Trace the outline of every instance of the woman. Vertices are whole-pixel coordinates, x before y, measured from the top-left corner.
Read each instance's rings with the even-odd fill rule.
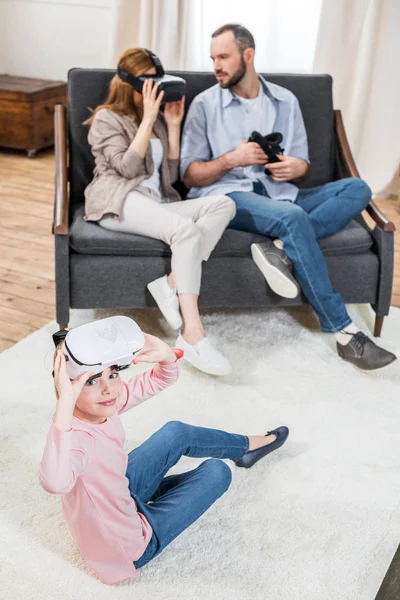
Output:
[[[159,112],[163,96],[151,79],[146,79],[141,94],[116,75],[111,82],[108,96],[104,104],[96,108],[93,115],[85,124],[91,125],[88,137],[96,163],[93,180],[85,191],[85,218],[109,230],[142,235],[161,240],[172,247],[171,273],[152,282],[147,286],[163,315],[174,330],[183,327],[174,344],[185,352],[185,359],[204,372],[216,375],[226,375],[232,370],[229,361],[214,347],[206,336],[198,310],[202,261],[208,259],[226,227],[235,214],[235,203],[226,196],[211,196],[183,202],[171,184],[177,180],[180,148],[180,128],[184,110],[184,98],[177,102],[165,104],[164,113]],[[143,48],[127,49],[119,59],[118,68],[136,77],[157,74],[152,59]]]

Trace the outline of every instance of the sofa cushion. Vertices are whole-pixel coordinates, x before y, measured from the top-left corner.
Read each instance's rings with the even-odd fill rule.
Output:
[[[83,220],[84,212],[83,206],[77,206],[74,210],[72,223],[70,229],[70,245],[74,252],[82,254],[114,255],[144,257],[159,256],[171,256],[170,247],[160,241],[138,235],[112,232],[104,229],[96,223]],[[368,251],[372,244],[372,239],[367,230],[354,220],[342,230],[333,236],[320,241],[320,245],[324,254],[328,256],[356,254]],[[250,256],[250,245],[254,242],[265,241],[264,236],[236,230],[227,229],[213,252],[213,257],[245,257]]]

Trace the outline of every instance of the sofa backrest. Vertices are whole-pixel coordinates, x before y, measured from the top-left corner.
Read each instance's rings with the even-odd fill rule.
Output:
[[[306,179],[300,186],[309,187],[324,184],[334,179],[335,169],[335,144],[334,117],[332,99],[332,78],[328,75],[305,75],[263,74],[265,79],[291,90],[299,100],[304,119],[308,137],[310,159],[312,167]],[[107,96],[109,82],[115,74],[115,70],[73,68],[68,75],[68,83],[67,108],[69,128],[69,149],[70,197],[72,203],[82,202],[84,198],[84,190],[92,178],[94,162],[87,139],[88,128],[81,124],[91,115],[90,111],[103,102]],[[173,75],[179,75],[187,81],[188,86],[185,110],[187,110],[196,95],[215,84],[214,73],[194,72],[177,72],[169,71]]]

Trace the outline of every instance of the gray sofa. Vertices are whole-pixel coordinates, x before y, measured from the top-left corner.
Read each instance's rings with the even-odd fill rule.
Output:
[[[94,163],[87,140],[87,129],[81,124],[89,115],[89,109],[97,106],[104,100],[110,80],[114,74],[113,70],[73,69],[69,72],[67,106],[57,105],[55,115],[56,185],[53,229],[55,241],[56,317],[61,329],[68,326],[70,308],[141,308],[155,306],[145,286],[148,282],[168,272],[170,264],[170,248],[161,242],[136,235],[109,232],[92,223],[84,221],[84,189],[91,180]],[[379,337],[384,317],[389,312],[393,273],[393,226],[371,201],[367,210],[376,225],[371,229],[362,216],[340,232],[320,242],[333,285],[342,295],[347,303],[370,303],[376,312],[375,333]],[[289,89],[299,98],[308,134],[311,168],[301,187],[315,186],[344,177],[358,175],[346,138],[340,112],[332,109],[332,78],[327,75],[265,75],[266,79]],[[209,261],[204,264],[200,305],[205,308],[286,306],[307,303],[303,296],[293,300],[281,299],[271,291],[251,258],[250,249],[251,242],[264,240],[263,236],[227,229]],[[173,72],[187,79],[188,87],[186,110],[195,95],[214,84],[215,80],[212,73]],[[183,183],[178,183],[179,192],[184,195]]]

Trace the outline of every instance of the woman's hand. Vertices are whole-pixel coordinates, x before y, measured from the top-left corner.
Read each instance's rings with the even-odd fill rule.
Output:
[[[173,102],[169,102],[165,103],[164,112],[164,117],[166,121],[168,128],[176,128],[180,127],[184,114],[184,107],[185,97],[182,97],[179,101]]]
[[[158,362],[165,365],[174,363],[176,360],[176,356],[170,347],[164,342],[158,338],[149,334],[144,334],[145,340],[145,344],[141,351],[136,356],[133,361],[134,364],[141,362],[157,363]]]
[[[148,122],[149,124],[153,125],[157,118],[160,110],[160,106],[164,95],[164,91],[161,91],[157,97],[158,88],[158,84],[154,83],[152,79],[146,79],[144,83],[142,88],[143,104],[143,120]]]
[[[70,380],[66,368],[66,362],[64,353],[60,350],[57,353],[54,365],[54,382],[58,393],[59,399],[68,399],[74,407],[76,402],[76,401],[80,394],[83,386],[93,373],[91,372],[86,372],[74,380]]]

